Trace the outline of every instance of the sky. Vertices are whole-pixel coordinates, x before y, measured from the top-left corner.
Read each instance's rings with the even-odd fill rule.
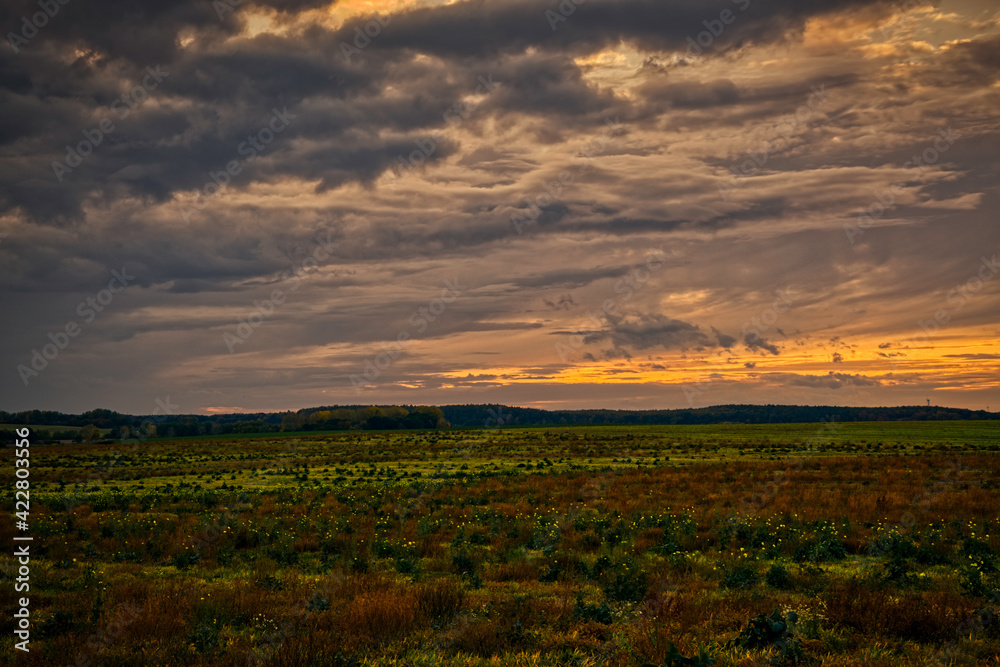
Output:
[[[992,0],[916,1],[794,0],[164,0],[160,2],[3,0],[0,14],[0,304],[0,409],[81,411],[100,407],[140,414],[287,410],[319,405],[498,403],[546,408],[685,408],[734,403],[878,406],[922,404],[1000,410],[1000,226],[1000,7]]]

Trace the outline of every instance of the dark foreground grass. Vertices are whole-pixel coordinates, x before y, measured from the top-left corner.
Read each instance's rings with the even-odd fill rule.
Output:
[[[993,617],[1000,564],[1000,472],[997,427],[970,422],[837,429],[819,425],[538,429],[487,432],[349,433],[303,437],[32,448],[31,652],[14,654],[11,614],[6,614],[1,661],[29,665],[508,665],[813,664],[835,665],[1000,664],[1000,635]],[[8,587],[14,563],[8,554],[1,560]],[[0,537],[11,545],[12,527],[5,522]]]

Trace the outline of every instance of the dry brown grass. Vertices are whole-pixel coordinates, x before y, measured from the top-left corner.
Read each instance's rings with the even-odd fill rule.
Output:
[[[923,642],[953,639],[961,623],[975,612],[978,603],[951,592],[900,592],[883,589],[872,583],[856,579],[833,585],[825,596],[827,618],[833,624],[851,629],[863,635],[897,637]]]
[[[466,593],[461,583],[451,578],[439,578],[418,587],[415,592],[415,597],[418,611],[426,618],[432,621],[439,622],[448,620],[462,610],[466,601]]]
[[[364,593],[348,602],[339,619],[339,629],[346,636],[363,643],[370,642],[380,644],[414,629],[418,620],[418,604],[416,595],[407,590],[377,590]]]

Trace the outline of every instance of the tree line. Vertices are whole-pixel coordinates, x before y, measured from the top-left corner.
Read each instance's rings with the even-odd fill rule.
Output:
[[[137,437],[178,437],[313,431],[422,429],[578,425],[698,425],[724,423],[756,424],[879,421],[999,420],[1000,413],[932,406],[860,407],[773,405],[725,405],[700,408],[665,410],[546,410],[490,404],[436,406],[324,406],[284,412],[205,415],[137,416],[101,409],[75,414],[35,410],[16,412],[0,411],[0,423],[10,425],[82,427],[70,430],[50,429],[38,433],[39,439],[54,441],[91,441],[95,439],[125,439]],[[8,442],[15,437],[13,428],[0,429],[0,438]]]

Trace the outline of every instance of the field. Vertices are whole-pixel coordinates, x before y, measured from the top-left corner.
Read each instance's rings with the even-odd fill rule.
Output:
[[[809,664],[838,665],[1000,664],[1000,633],[994,613],[1000,582],[1000,429],[994,421],[671,427],[609,427],[276,434],[271,437],[137,441],[114,444],[32,446],[31,451],[31,641],[29,654],[4,641],[0,662],[22,665],[396,665],[400,666]],[[7,548],[1,562],[7,587],[18,567]],[[3,522],[2,540],[13,545],[13,522]],[[13,449],[4,449],[6,471],[14,471]],[[12,638],[13,618],[4,615],[4,635]]]

